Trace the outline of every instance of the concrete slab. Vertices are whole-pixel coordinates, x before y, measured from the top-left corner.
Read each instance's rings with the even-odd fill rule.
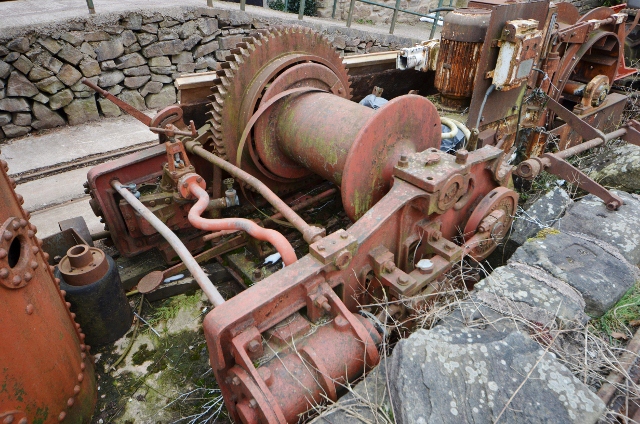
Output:
[[[33,212],[81,198],[86,196],[84,192],[83,184],[86,180],[87,171],[93,167],[85,167],[78,169],[32,181],[20,184],[16,187],[16,191],[23,196],[25,201],[23,206],[28,212]]]
[[[39,238],[43,238],[53,234],[59,231],[58,222],[67,219],[79,216],[84,217],[89,229],[92,234],[103,231],[105,225],[99,222],[99,218],[95,216],[89,205],[89,195],[82,198],[51,208],[38,212],[32,213],[30,221],[36,226],[38,230],[37,234]]]
[[[8,162],[10,175],[13,175],[74,161],[89,156],[110,152],[155,140],[157,136],[148,130],[148,127],[130,116],[116,118],[104,119],[79,126],[64,127],[42,134],[22,138],[5,145],[0,146],[0,157]],[[154,116],[156,111],[145,111],[150,116]]]

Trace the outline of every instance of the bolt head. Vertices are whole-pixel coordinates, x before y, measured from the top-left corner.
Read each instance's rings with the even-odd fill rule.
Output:
[[[257,407],[257,403],[255,399],[251,399],[249,402],[249,406],[252,408],[256,408]]]
[[[8,277],[9,273],[8,269],[4,268],[0,269],[0,278],[4,279]]]
[[[261,346],[261,343],[256,340],[252,340],[248,345],[248,350],[253,353],[254,353],[258,352]]]
[[[406,285],[409,283],[409,279],[407,276],[403,275],[402,275],[397,278],[397,280],[398,284],[402,285]]]
[[[317,250],[319,251],[323,251],[325,250],[325,246],[321,244],[317,246]]]
[[[34,306],[32,304],[28,304],[26,307],[26,311],[27,315],[31,315],[34,311]]]
[[[240,381],[238,377],[236,376],[234,376],[232,380],[232,384],[235,386],[236,386],[240,385]]]
[[[344,232],[346,233],[343,233],[340,235],[341,239],[347,239],[348,237],[348,233]]]
[[[3,238],[8,241],[9,239],[10,241],[13,237],[13,233],[11,231],[7,230],[6,230],[3,235]]]

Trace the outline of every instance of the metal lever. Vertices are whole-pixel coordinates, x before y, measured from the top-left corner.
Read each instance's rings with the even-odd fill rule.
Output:
[[[134,107],[123,101],[119,99],[107,91],[99,87],[88,79],[84,78],[82,81],[82,83],[91,88],[102,96],[106,98],[115,104],[121,109],[138,120],[143,123],[147,126],[151,126],[152,118],[141,112]]]

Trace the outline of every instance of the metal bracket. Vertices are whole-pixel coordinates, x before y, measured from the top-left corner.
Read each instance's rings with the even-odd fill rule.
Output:
[[[601,131],[593,127],[569,110],[551,98],[548,98],[547,108],[553,112],[562,119],[582,137],[584,141],[590,140],[598,138],[604,140],[606,139],[605,134]]]

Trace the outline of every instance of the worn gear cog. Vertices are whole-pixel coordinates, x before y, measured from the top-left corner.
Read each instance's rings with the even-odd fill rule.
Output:
[[[299,179],[310,172],[305,170],[292,173],[292,178],[283,178],[272,174],[261,160],[255,145],[255,135],[251,133],[242,152],[240,163],[236,163],[239,140],[250,118],[266,99],[272,98],[280,92],[293,88],[312,87],[325,90],[348,99],[352,96],[348,75],[341,58],[326,37],[310,29],[302,27],[275,27],[264,30],[258,30],[238,43],[221,67],[214,82],[209,123],[210,129],[211,149],[220,156],[272,186]],[[266,175],[271,181],[264,181]],[[269,123],[262,122],[263,127]],[[258,121],[257,128],[262,124]]]

